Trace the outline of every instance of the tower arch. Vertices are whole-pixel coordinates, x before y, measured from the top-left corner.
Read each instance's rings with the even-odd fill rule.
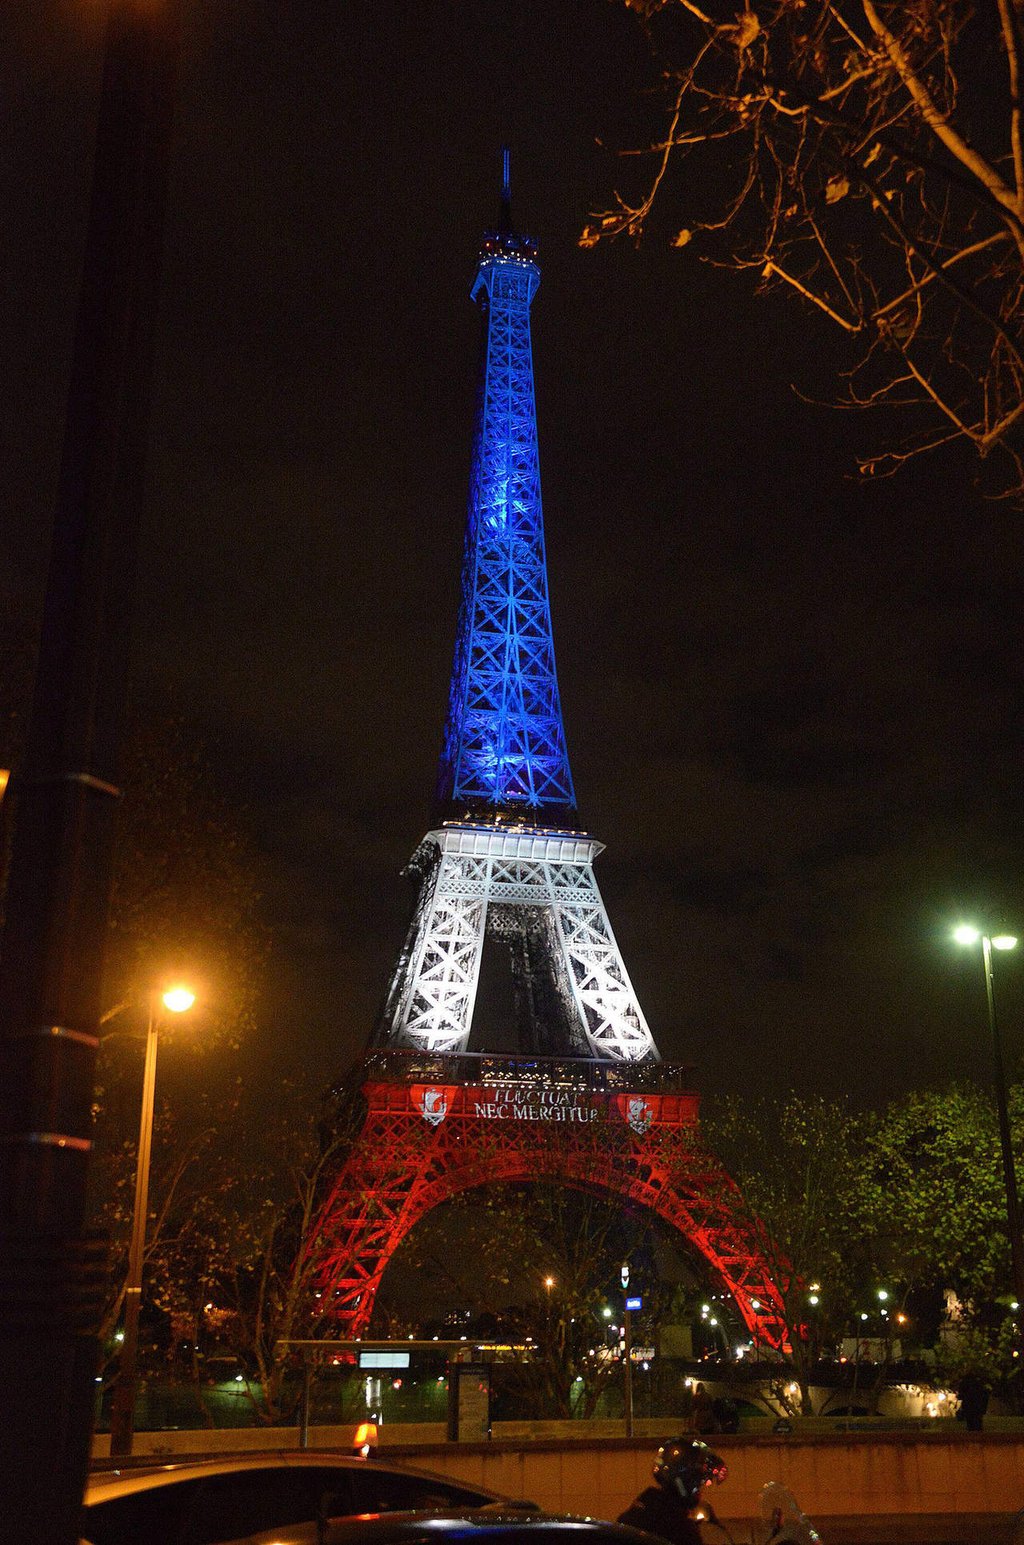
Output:
[[[670,1226],[699,1254],[733,1299],[755,1343],[776,1348],[785,1340],[780,1297],[765,1267],[764,1235],[742,1209],[737,1188],[700,1138],[697,1096],[684,1069],[661,1064],[628,1073],[595,1060],[473,1056],[423,1058],[405,1051],[371,1052],[363,1063],[361,1087],[367,1114],[325,1201],[313,1238],[320,1310],[352,1338],[366,1333],[382,1278],[398,1246],[431,1210],[456,1195],[497,1182],[549,1180],[639,1204]]]

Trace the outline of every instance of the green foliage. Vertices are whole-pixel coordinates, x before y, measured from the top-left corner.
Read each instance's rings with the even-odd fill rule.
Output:
[[[997,1125],[991,1096],[968,1084],[953,1084],[943,1089],[914,1093],[890,1105],[877,1121],[870,1135],[868,1177],[871,1206],[880,1222],[878,1236],[885,1268],[918,1285],[951,1287],[963,1300],[990,1299],[1010,1286],[1006,1207]],[[1019,1090],[1014,1102],[1017,1132],[1021,1129]]]
[[[800,1099],[792,1094],[784,1101],[745,1106],[736,1100],[723,1103],[705,1122],[705,1137],[740,1187],[743,1208],[764,1227],[774,1278],[784,1294],[813,1280],[822,1283],[822,1299],[835,1307],[829,1313],[841,1312],[869,1268],[875,1219],[865,1181],[865,1122],[844,1106],[820,1098]],[[806,1312],[801,1299],[800,1318]]]
[[[729,1199],[751,1228],[760,1232],[771,1278],[780,1294],[790,1350],[780,1367],[775,1395],[785,1410],[797,1409],[790,1385],[799,1386],[799,1410],[811,1415],[809,1388],[812,1371],[822,1351],[837,1344],[853,1314],[858,1295],[872,1275],[878,1242],[877,1218],[866,1176],[866,1121],[841,1104],[790,1095],[785,1101],[746,1105],[734,1099],[721,1104],[705,1122],[706,1139],[739,1186],[740,1195]],[[817,1304],[811,1304],[811,1284],[817,1284]]]
[[[1015,1373],[1013,1353],[1017,1339],[1012,1319],[1004,1315],[997,1326],[988,1328],[967,1323],[960,1324],[942,1338],[936,1353],[936,1374],[939,1379],[955,1387],[965,1375],[977,1375],[990,1385],[1001,1384]]]

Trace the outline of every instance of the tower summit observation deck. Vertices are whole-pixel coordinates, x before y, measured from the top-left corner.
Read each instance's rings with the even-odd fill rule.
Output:
[[[373,1043],[445,1055],[495,1051],[496,1047],[469,1043],[484,941],[498,941],[511,955],[517,1053],[635,1063],[660,1059],[622,960],[592,870],[602,845],[579,827],[556,676],[546,569],[529,309],[541,279],[533,241],[512,229],[508,158],[504,151],[501,224],[483,238],[472,295],[481,308],[484,326],[475,419],[460,612],[438,787],[439,826],[424,838],[409,867],[420,883],[417,904]]]
[[[438,804],[446,816],[465,819],[505,817],[538,825],[576,826],[575,799],[558,692],[547,582],[529,309],[541,279],[533,241],[513,231],[510,212],[509,153],[503,152],[502,221],[483,240],[472,295],[482,309],[484,325],[473,439],[472,464],[459,621],[448,713],[438,783]]]

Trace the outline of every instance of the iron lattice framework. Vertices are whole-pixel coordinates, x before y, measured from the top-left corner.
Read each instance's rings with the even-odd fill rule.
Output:
[[[523,1051],[557,1051],[630,1063],[658,1056],[626,971],[591,868],[602,844],[584,835],[508,830],[495,826],[455,825],[428,833],[412,864],[421,877],[419,901],[388,997],[380,1040],[432,1052],[457,1053],[467,1050],[484,941],[489,928],[502,923],[505,938],[523,942],[519,976],[533,989],[521,1015]],[[537,976],[545,975],[547,1017],[538,1001]]]
[[[486,329],[478,392],[459,625],[438,787],[439,801],[465,815],[502,811],[555,814],[563,822],[575,806],[556,676],[547,582],[530,327],[530,306],[540,278],[531,241],[504,230],[485,238],[472,295],[485,311]]]
[[[510,231],[507,157],[502,231],[485,239],[473,293],[485,310],[486,332],[476,424],[460,618],[439,786],[449,819],[427,834],[409,866],[419,885],[417,905],[365,1066],[345,1087],[365,1097],[366,1115],[322,1209],[312,1246],[322,1308],[354,1337],[367,1329],[382,1274],[397,1245],[428,1210],[459,1191],[497,1181],[550,1179],[641,1202],[677,1228],[704,1257],[734,1298],[756,1341],[782,1343],[779,1302],[764,1265],[763,1237],[739,1204],[738,1192],[699,1140],[696,1097],[679,1069],[663,1064],[626,973],[592,870],[602,845],[578,829],[557,688],[546,582],[528,310],[539,280],[533,245]],[[530,1062],[468,1052],[484,942],[497,938],[511,951],[519,1052]]]
[[[779,1297],[764,1265],[764,1237],[742,1208],[734,1185],[699,1139],[697,1100],[684,1070],[661,1065],[624,1070],[599,1062],[469,1056],[428,1058],[407,1052],[370,1053],[361,1074],[367,1113],[324,1207],[313,1246],[318,1258],[318,1291],[324,1312],[352,1338],[366,1333],[382,1276],[397,1247],[426,1212],[460,1192],[500,1182],[549,1180],[644,1205],[678,1230],[703,1257],[732,1296],[756,1346],[779,1347],[786,1339]]]
[[[506,160],[502,229],[485,237],[472,294],[484,310],[485,330],[474,438],[460,617],[438,788],[444,807],[458,819],[428,834],[409,867],[419,882],[419,899],[375,1035],[376,1044],[408,1046],[427,1052],[459,1053],[468,1049],[484,941],[499,934],[512,953],[520,1050],[634,1061],[658,1060],[658,1053],[618,949],[591,866],[602,845],[575,830],[575,797],[565,741],[556,676],[546,575],[529,310],[540,278],[534,245],[510,230]]]

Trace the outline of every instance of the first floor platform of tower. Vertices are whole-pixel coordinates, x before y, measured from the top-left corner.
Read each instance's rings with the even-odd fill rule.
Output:
[[[588,1125],[626,1122],[635,1133],[645,1133],[653,1126],[684,1127],[697,1122],[699,1102],[691,1066],[665,1063],[618,1064],[600,1058],[507,1056],[490,1053],[433,1054],[410,1048],[395,1047],[368,1052],[350,1078],[361,1082],[375,1104],[392,1109],[403,1107],[417,1111],[430,1126],[459,1115],[473,1119],[548,1124]]]

